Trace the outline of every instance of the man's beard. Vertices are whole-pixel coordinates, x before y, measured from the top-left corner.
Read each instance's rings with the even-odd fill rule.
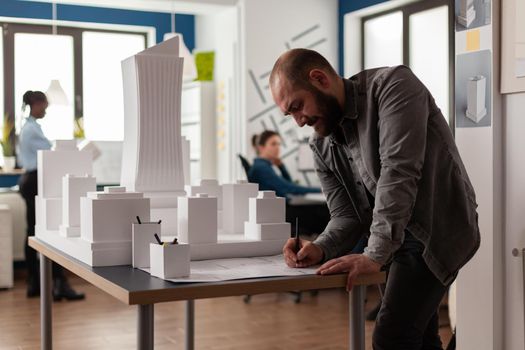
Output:
[[[321,119],[321,126],[315,129],[318,134],[323,137],[328,136],[334,132],[338,126],[343,113],[342,108],[341,108],[337,99],[335,96],[326,94],[315,88],[310,91],[315,96],[317,106],[320,112],[320,116],[313,116],[313,117]]]

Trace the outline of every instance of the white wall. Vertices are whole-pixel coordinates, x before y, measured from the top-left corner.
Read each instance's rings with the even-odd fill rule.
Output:
[[[297,173],[297,140],[310,135],[311,129],[307,127],[300,129],[291,118],[284,122],[282,114],[275,106],[268,87],[268,76],[277,57],[290,48],[307,47],[318,51],[325,56],[332,65],[337,69],[337,60],[338,36],[337,32],[338,12],[338,4],[336,0],[270,0],[260,1],[246,0],[242,2],[243,17],[244,67],[243,71],[244,101],[243,115],[246,122],[246,138],[240,141],[245,145],[250,145],[251,137],[254,133],[259,133],[266,128],[279,131],[283,139],[282,156],[285,163],[295,178],[305,185],[306,177]],[[316,175],[312,173],[306,176],[311,183],[317,182]],[[254,152],[250,146],[243,151],[250,157],[254,156]]]
[[[217,178],[221,183],[230,182],[236,179],[240,171],[240,165],[236,155],[239,151],[235,141],[239,139],[240,128],[242,119],[240,114],[241,98],[240,86],[241,70],[240,62],[241,60],[239,28],[240,24],[240,9],[237,5],[218,12],[212,15],[204,15],[196,16],[196,50],[215,50],[215,63],[214,78],[217,95],[216,103],[217,107],[217,148],[205,151],[217,152]]]
[[[505,176],[505,231],[504,259],[505,267],[505,331],[504,335],[505,343],[504,350],[521,350],[525,349],[524,328],[523,274],[521,249],[525,248],[525,122],[524,114],[525,106],[525,92],[520,94],[508,95],[504,97],[504,134],[505,162],[504,166]],[[514,248],[520,249],[520,257],[514,257],[511,253]]]

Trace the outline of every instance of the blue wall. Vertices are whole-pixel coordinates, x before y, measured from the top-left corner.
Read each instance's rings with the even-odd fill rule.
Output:
[[[169,13],[164,13],[116,9],[94,7],[88,6],[67,5],[57,4],[57,16],[58,20],[114,24],[134,25],[156,27],[156,38],[157,42],[161,42],[164,34],[171,31],[171,17]],[[49,3],[15,0],[0,0],[0,16],[5,17],[11,17],[41,19],[52,19],[52,5]],[[191,52],[195,46],[195,20],[193,15],[189,15],[175,14],[175,22],[176,32],[183,34],[185,43]]]
[[[339,44],[339,70],[341,75],[345,74],[344,73],[344,15],[348,13],[352,12],[374,5],[384,2],[389,0],[339,0],[338,28]]]

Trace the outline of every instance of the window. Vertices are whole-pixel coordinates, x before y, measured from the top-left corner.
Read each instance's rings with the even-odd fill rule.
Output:
[[[83,46],[83,58],[84,126],[86,138],[91,140],[122,141],[124,136],[124,109],[121,67],[121,61],[145,49],[145,40],[144,35],[111,33],[89,32],[85,31],[82,36]]]
[[[144,49],[147,45],[147,32],[132,32],[57,26],[57,35],[51,35],[51,26],[13,23],[0,23],[1,30],[0,43],[3,63],[0,59],[0,77],[4,83],[0,92],[1,98],[0,110],[17,122],[17,132],[24,117],[30,112],[21,113],[23,93],[28,90],[38,90],[46,92],[52,80],[58,79],[68,99],[68,105],[50,105],[45,118],[40,121],[44,132],[49,139],[70,139],[74,137],[75,119],[83,116],[84,132],[86,137],[95,140],[106,140],[111,141],[123,139],[123,109],[122,82],[120,61]]]
[[[364,68],[366,69],[384,66],[393,66],[403,64],[403,16],[401,11],[385,15],[365,21],[364,28],[365,51],[364,54]]]
[[[74,94],[73,45],[73,37],[64,35],[16,33],[14,38],[15,70],[14,80],[15,84],[15,107],[19,111],[15,113],[19,121],[23,117],[21,110],[23,99],[23,94],[28,90],[37,90],[45,92],[49,87],[51,80],[56,79],[60,82],[68,100],[68,105],[55,105],[51,103],[47,110],[46,117],[39,121],[45,136],[52,140],[61,139],[71,139],[73,135],[74,115],[73,98]],[[29,109],[23,115],[28,116]]]
[[[403,64],[409,66],[430,91],[434,97],[438,106],[450,125],[454,125],[454,114],[451,110],[453,103],[453,56],[453,50],[448,49],[454,45],[453,29],[449,21],[451,8],[446,0],[428,0],[413,3],[361,18],[362,36],[362,68],[366,69],[383,66],[389,66]]]

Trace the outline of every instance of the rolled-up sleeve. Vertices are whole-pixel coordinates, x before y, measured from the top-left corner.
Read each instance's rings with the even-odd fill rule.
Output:
[[[377,185],[372,223],[370,229],[370,237],[364,255],[383,265],[390,261],[394,252],[400,247],[404,240],[404,231],[411,217],[417,194],[418,182],[421,177],[425,154],[427,125],[430,95],[425,87],[407,67],[398,67],[378,86],[377,93],[378,107],[379,151],[381,166],[381,170]]]
[[[323,192],[327,200],[327,204],[330,212],[330,220],[325,229],[313,243],[321,247],[324,252],[324,261],[349,253],[354,247],[360,238],[362,233],[362,226],[344,186],[330,169],[324,163],[314,151],[314,159],[316,171],[320,181]]]

